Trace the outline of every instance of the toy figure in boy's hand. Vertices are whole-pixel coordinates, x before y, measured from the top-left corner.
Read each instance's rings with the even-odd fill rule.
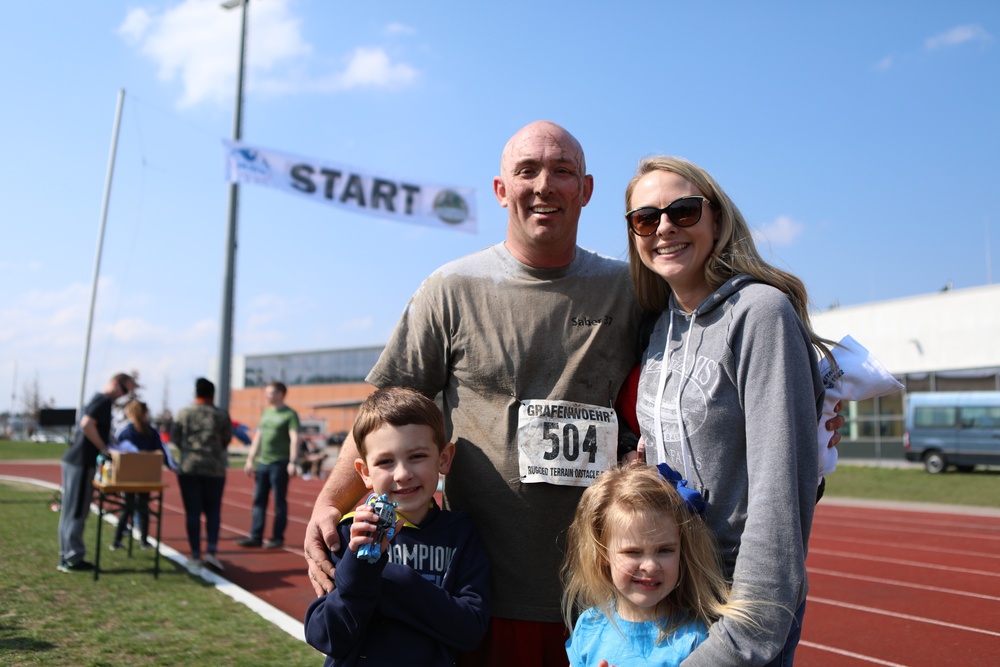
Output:
[[[363,535],[371,538],[371,541],[363,544],[357,549],[357,557],[370,563],[377,562],[381,554],[380,545],[385,541],[391,540],[395,535],[397,518],[395,510],[397,503],[391,502],[386,494],[378,495],[372,494],[367,501],[367,505],[377,517],[374,532],[363,531]],[[354,532],[352,529],[352,542]]]

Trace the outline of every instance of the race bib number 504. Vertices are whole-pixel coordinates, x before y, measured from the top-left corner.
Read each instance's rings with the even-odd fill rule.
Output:
[[[611,408],[572,402],[531,399],[522,401],[519,412],[518,439],[520,478],[525,483],[546,483],[575,486],[588,486],[603,472],[612,467],[616,458],[618,430],[617,416]]]

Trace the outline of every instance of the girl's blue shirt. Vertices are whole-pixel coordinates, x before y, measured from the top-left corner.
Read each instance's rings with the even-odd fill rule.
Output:
[[[572,667],[596,667],[602,659],[617,667],[646,667],[651,664],[660,667],[677,667],[708,635],[707,625],[700,622],[689,622],[680,627],[659,643],[660,626],[655,621],[633,622],[622,619],[617,613],[613,612],[613,623],[599,608],[589,608],[577,620],[571,637],[566,643],[567,654]]]

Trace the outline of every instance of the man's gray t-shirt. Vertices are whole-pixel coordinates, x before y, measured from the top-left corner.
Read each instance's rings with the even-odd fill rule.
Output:
[[[625,263],[579,248],[571,265],[557,269],[539,269],[523,265],[500,243],[441,267],[424,282],[409,302],[389,343],[366,381],[377,386],[408,386],[432,397],[441,392],[449,438],[456,443],[456,457],[446,481],[445,500],[449,509],[465,510],[472,516],[487,548],[492,570],[493,616],[532,621],[561,622],[559,570],[566,533],[584,487],[521,482],[517,441],[520,402],[540,398],[610,408],[634,360],[634,347],[639,311]]]

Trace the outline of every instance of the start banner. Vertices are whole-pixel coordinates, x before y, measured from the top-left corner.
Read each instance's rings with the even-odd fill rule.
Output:
[[[474,189],[443,186],[368,172],[347,165],[294,156],[252,146],[243,143],[223,140],[227,180],[231,182],[252,183],[273,187],[286,192],[350,211],[408,223],[476,233],[476,222]]]

